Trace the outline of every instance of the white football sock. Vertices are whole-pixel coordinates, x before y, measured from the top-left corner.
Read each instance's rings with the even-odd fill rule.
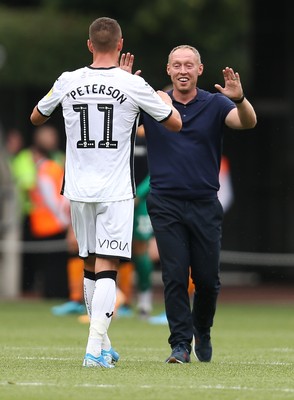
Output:
[[[111,346],[111,342],[109,338],[107,333],[105,333],[103,337],[102,344],[102,349],[104,350],[108,350],[106,351],[110,350]]]
[[[95,284],[95,288],[92,300],[90,325],[88,342],[86,352],[91,354],[96,357],[100,356],[103,341],[105,341],[105,345],[109,348],[110,341],[107,335],[107,331],[111,321],[114,309],[116,298],[116,284],[114,279],[106,277],[104,277],[97,280]]]
[[[95,280],[89,279],[85,277],[84,278],[84,299],[88,315],[91,320],[92,310],[92,301],[94,293],[95,287]]]
[[[84,277],[84,298],[88,316],[91,318],[92,301],[94,293],[95,287],[95,280],[88,278]],[[110,350],[111,346],[111,343],[107,333],[105,333],[103,337],[102,345],[102,349],[106,350]]]

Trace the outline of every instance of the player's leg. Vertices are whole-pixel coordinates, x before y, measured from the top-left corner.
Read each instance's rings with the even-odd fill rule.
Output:
[[[84,267],[83,262],[78,256],[70,256],[68,262],[67,267],[69,286],[69,297],[70,301],[78,303],[81,303],[83,299],[83,271]]]
[[[111,344],[107,333],[114,310],[116,298],[116,283],[117,267],[119,262],[119,258],[111,258],[109,259],[97,257],[95,264],[95,286],[91,306],[91,313],[89,334],[86,351],[85,363],[87,367],[94,357],[94,361],[99,360],[101,361],[101,356],[105,355],[105,352],[111,352]]]
[[[117,296],[116,311],[115,315],[118,317],[130,317],[133,315],[132,306],[133,293],[134,279],[134,266],[133,262],[123,260],[120,264],[118,274],[118,280],[117,284],[118,286]]]
[[[96,259],[95,250],[95,237],[96,233],[95,224],[96,219],[94,203],[87,203],[89,204],[73,201],[70,202],[72,227],[78,244],[78,253],[80,258],[83,259],[84,273],[83,286],[85,306],[90,319],[91,315],[91,307],[95,286],[95,263]]]
[[[133,200],[126,200],[126,201],[103,203],[97,205],[96,214],[96,237],[95,251],[96,255],[95,270],[95,288],[93,296],[87,353],[92,354],[96,357],[99,353],[105,356],[106,351],[111,352],[112,361],[117,361],[118,357],[117,353],[111,350],[111,345],[109,340],[105,343],[107,332],[113,316],[116,299],[116,281],[119,259],[131,259],[131,253],[132,230],[133,214]],[[108,344],[108,349],[102,348]]]
[[[96,256],[94,255],[89,255],[88,257],[84,259],[84,281],[83,279],[84,285],[84,299],[87,311],[88,317],[89,315],[89,320],[91,319],[92,309],[92,301],[94,293],[96,280],[95,277],[95,268]]]
[[[73,229],[78,243],[79,252],[79,256],[84,259],[84,298],[91,325],[91,320],[93,308],[93,301],[96,284],[96,276],[95,272],[96,258],[95,250],[96,250],[96,203],[84,203],[71,201],[71,216]],[[89,335],[88,341],[94,349],[90,348],[93,354],[89,353],[87,357],[85,357],[83,365],[86,366],[99,366],[108,368],[109,366],[104,357],[101,357],[101,352],[103,336],[94,344]],[[86,354],[88,350],[88,343],[87,347]]]
[[[133,238],[133,260],[135,265],[137,289],[137,307],[138,313],[141,318],[145,318],[149,316],[152,310],[152,274],[154,266],[149,254],[149,241],[153,235],[153,231],[149,215],[148,215],[146,203],[145,199],[141,199],[140,203],[135,207]]]
[[[101,203],[87,203],[71,202],[72,225],[76,235],[79,246],[79,255],[85,259],[85,298],[90,317],[90,324],[89,335],[86,354],[84,362],[84,366],[96,366],[109,367],[109,365],[101,352],[107,350],[103,346],[107,346],[111,351],[111,345],[107,333],[110,322],[113,314],[116,295],[116,277],[119,258],[125,258],[130,259],[131,255],[132,224],[133,218],[133,201],[125,201],[123,202]],[[112,355],[112,361],[116,357],[118,360],[118,354],[114,351]],[[94,253],[97,255],[93,264],[93,258]]]
[[[93,298],[95,290],[96,284],[96,276],[95,272],[96,256],[90,255],[88,258],[84,259],[84,297],[87,311],[89,319],[91,322],[92,308]],[[105,333],[102,338],[101,347],[100,351],[100,339],[97,345],[97,349],[99,348],[98,353],[104,355],[104,359],[107,355],[107,362],[115,362],[119,360],[119,355],[112,349],[110,340],[107,333]],[[86,351],[87,353],[92,350],[88,349]],[[111,357],[108,356],[110,352]],[[95,347],[95,341],[94,344]],[[95,352],[96,355],[96,349]]]
[[[136,270],[137,298],[137,307],[138,313],[141,318],[145,318],[149,316],[152,310],[152,280],[153,264],[149,256],[148,251],[148,241],[140,241],[135,239],[133,243],[133,250],[134,254],[133,259],[135,266]]]
[[[101,257],[97,257],[95,266],[96,282],[94,295],[92,303],[92,312],[91,325],[102,328],[103,324],[105,333],[102,344],[102,354],[106,355],[107,351],[112,358],[112,361],[116,362],[119,356],[111,347],[110,340],[106,341],[108,328],[114,312],[117,291],[116,282],[117,273],[120,259],[130,260],[131,256],[132,236],[132,229],[134,209],[134,201],[131,199],[125,201],[106,203],[103,204],[103,210],[97,218],[96,227],[96,253]],[[103,307],[99,300],[96,299],[97,292],[97,299],[100,297],[105,300]]]

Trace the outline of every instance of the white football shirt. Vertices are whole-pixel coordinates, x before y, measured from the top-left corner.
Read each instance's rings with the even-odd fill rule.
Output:
[[[49,92],[38,104],[38,109],[41,114],[49,117],[58,106],[62,106],[66,135],[66,157],[64,186],[61,192],[70,200],[85,202],[97,202],[118,201],[133,198],[135,194],[135,189],[133,171],[133,157],[135,133],[137,129],[139,113],[141,109],[152,116],[156,121],[163,121],[171,115],[171,109],[148,84],[142,77],[131,74],[117,67],[101,68],[84,67],[71,72],[65,72],[58,78]]]

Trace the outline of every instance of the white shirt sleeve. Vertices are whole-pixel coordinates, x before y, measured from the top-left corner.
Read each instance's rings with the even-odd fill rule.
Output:
[[[50,90],[38,103],[37,107],[40,113],[46,117],[50,117],[51,115],[57,107],[61,104],[62,100],[66,94],[64,90],[64,83],[65,85],[64,79],[67,73],[63,73],[55,82],[53,86]]]
[[[171,106],[165,103],[154,89],[141,77],[135,76],[137,80],[136,89],[136,95],[137,95],[136,99],[137,103],[141,109],[155,119],[156,121],[161,122],[167,119],[171,115],[172,111]]]

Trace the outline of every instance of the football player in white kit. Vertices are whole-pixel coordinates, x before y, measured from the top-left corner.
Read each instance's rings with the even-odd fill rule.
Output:
[[[172,131],[180,131],[182,124],[181,117],[176,109],[172,106],[170,97],[163,92],[155,92],[141,76],[127,72],[133,58],[129,53],[121,55],[123,61],[119,67],[119,58],[123,45],[123,41],[121,29],[117,21],[106,17],[96,19],[90,26],[87,46],[93,57],[92,64],[71,72],[64,72],[55,82],[49,93],[38,102],[31,113],[31,121],[35,126],[45,123],[57,107],[61,104],[64,119],[66,138],[66,158],[64,184],[61,192],[70,200],[72,223],[79,247],[79,254],[84,260],[84,287],[85,301],[90,319],[89,335],[83,365],[87,367],[97,367],[112,368],[119,357],[118,353],[113,349],[107,333],[113,313],[116,297],[116,277],[120,259],[131,259],[131,249],[135,189],[133,171],[133,154],[135,134],[141,109]]]

